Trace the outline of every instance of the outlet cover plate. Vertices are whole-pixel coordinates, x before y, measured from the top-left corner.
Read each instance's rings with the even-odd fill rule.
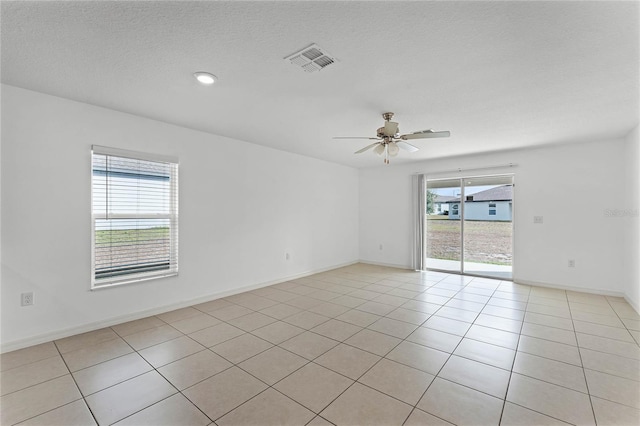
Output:
[[[34,304],[34,296],[33,292],[27,292],[21,294],[21,306],[30,306]]]

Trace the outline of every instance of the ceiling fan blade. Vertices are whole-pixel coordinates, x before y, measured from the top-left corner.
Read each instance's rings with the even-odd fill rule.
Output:
[[[379,140],[379,138],[371,137],[334,137],[331,139],[360,139],[375,140]]]
[[[428,138],[432,138],[449,137],[451,132],[447,131],[442,131],[438,132],[430,131],[421,132],[403,135],[400,136],[400,139],[405,140],[419,139]]]
[[[398,124],[397,122],[385,121],[384,130],[384,135],[387,136],[394,136],[398,131]]]
[[[357,154],[362,153],[370,149],[379,144],[380,143],[376,142],[361,149],[355,152],[354,154]]]
[[[413,145],[408,143],[401,140],[402,141],[397,141],[396,144],[398,147],[406,151],[411,152],[415,152],[419,150],[420,149]]]

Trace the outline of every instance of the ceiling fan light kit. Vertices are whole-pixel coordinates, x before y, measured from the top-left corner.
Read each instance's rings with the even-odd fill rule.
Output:
[[[355,152],[356,155],[374,148],[373,151],[380,156],[384,156],[384,164],[390,164],[389,157],[396,157],[401,149],[410,152],[417,152],[419,148],[407,142],[407,140],[448,137],[450,136],[450,131],[435,131],[432,129],[418,131],[407,134],[400,134],[398,123],[390,120],[394,117],[394,112],[386,112],[381,115],[385,121],[384,126],[377,129],[377,137],[334,137],[334,139],[365,139],[377,141]]]
[[[398,146],[396,142],[391,142],[387,144],[387,149],[390,156],[394,157],[398,155],[399,151],[400,148]]]

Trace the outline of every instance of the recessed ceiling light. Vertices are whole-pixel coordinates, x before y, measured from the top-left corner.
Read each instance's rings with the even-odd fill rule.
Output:
[[[210,73],[206,72],[195,72],[194,75],[198,82],[202,84],[207,86],[212,85],[217,81],[217,77]]]

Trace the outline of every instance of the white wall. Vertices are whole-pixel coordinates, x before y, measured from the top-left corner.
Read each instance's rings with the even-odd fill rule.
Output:
[[[471,169],[517,162],[518,167],[438,174],[433,177],[446,177],[484,175],[507,173],[515,173],[514,208],[514,276],[516,281],[615,294],[630,293],[624,282],[627,248],[622,241],[626,232],[625,222],[606,215],[605,209],[622,203],[626,199],[624,161],[625,155],[625,140],[616,140],[568,145],[435,160],[400,166],[368,168],[360,170],[360,260],[410,268],[412,264],[413,218],[412,210],[411,175],[417,172],[430,173],[459,169]],[[544,224],[533,224],[533,215],[544,217]],[[568,259],[575,259],[576,268],[568,268]],[[428,141],[423,147],[428,150]]]
[[[351,168],[63,99],[9,86],[2,86],[2,240],[1,339],[3,351],[125,318],[189,301],[358,261],[358,171]],[[180,161],[180,276],[90,292],[90,148],[92,144],[178,156]],[[35,292],[35,306],[20,308],[20,293]],[[285,252],[291,253],[291,260],[285,261]]]
[[[624,202],[619,205],[623,212],[622,217],[619,218],[626,228],[624,243],[626,251],[625,270],[628,275],[624,277],[625,291],[629,301],[635,308],[640,313],[640,220],[639,214],[640,203],[640,127],[636,127],[627,137],[625,141],[625,178],[626,188]]]

